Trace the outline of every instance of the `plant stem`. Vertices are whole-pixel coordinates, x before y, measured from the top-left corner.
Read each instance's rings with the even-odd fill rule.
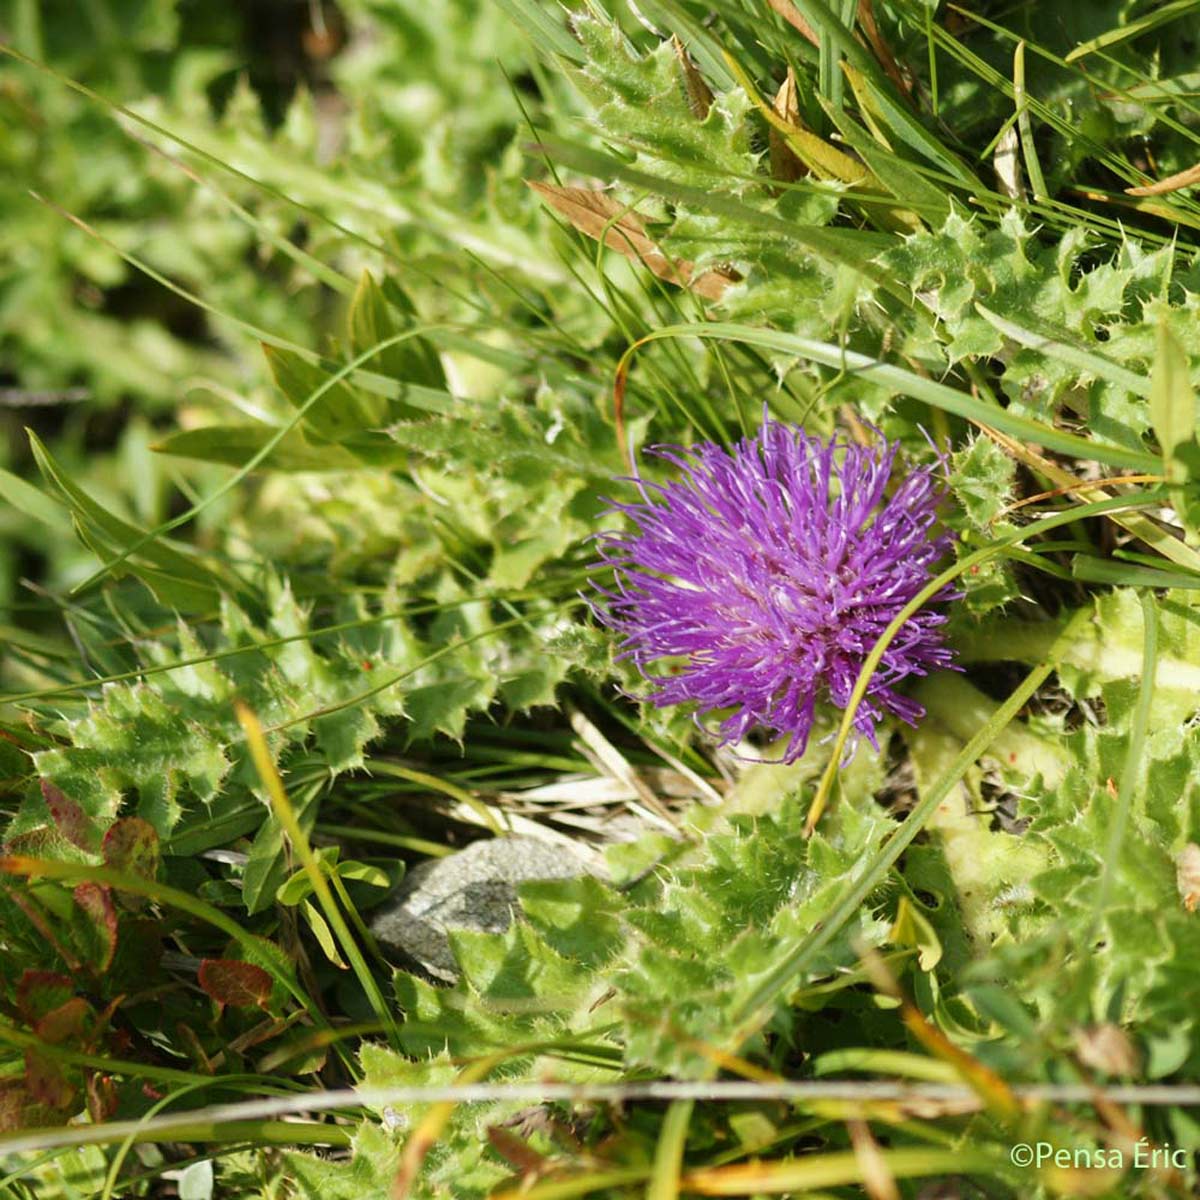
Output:
[[[954,672],[939,672],[921,681],[913,691],[914,697],[925,707],[927,714],[960,742],[965,742],[980,728],[993,718],[1001,706],[969,682],[964,676]],[[1030,778],[1040,775],[1045,784],[1058,783],[1069,764],[1069,757],[1057,744],[1032,732],[1020,720],[1014,720],[996,735],[988,754],[1008,769],[1013,769]]]
[[[1003,929],[1003,919],[997,901],[1006,890],[1019,885],[1046,865],[1044,854],[1027,840],[990,827],[989,814],[981,808],[977,772],[968,771],[965,777],[947,791],[930,816],[926,827],[937,833],[945,863],[957,892],[963,925],[977,950],[987,949]],[[923,797],[951,767],[963,744],[936,720],[927,718],[918,729],[905,732],[919,794]]]

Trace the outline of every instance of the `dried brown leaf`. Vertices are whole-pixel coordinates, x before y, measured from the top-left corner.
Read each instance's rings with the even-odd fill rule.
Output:
[[[780,16],[791,25],[807,40],[815,46],[820,46],[820,38],[790,0],[768,0],[769,6]]]
[[[791,148],[779,129],[772,124],[768,126],[769,161],[773,178],[786,183],[795,182],[805,175],[804,165]],[[789,66],[786,76],[773,101],[772,108],[782,121],[791,126],[799,126],[800,117],[796,79],[793,69]]]
[[[646,233],[643,218],[605,192],[582,188],[562,187],[538,181],[527,181],[529,186],[551,207],[582,233],[630,259],[641,262],[658,277],[677,286],[686,288],[708,300],[720,300],[729,287],[741,279],[736,272],[726,269],[705,271],[695,276],[693,264],[684,260],[672,260],[666,257]]]
[[[209,996],[220,1004],[235,1007],[263,1007],[270,997],[272,986],[271,976],[263,969],[254,964],[240,960],[226,959],[204,959],[199,969],[198,978],[199,985]]]
[[[701,121],[707,118],[714,97],[705,80],[682,42],[677,35],[673,35],[671,40],[679,65],[689,106],[694,116]]]
[[[1200,901],[1200,847],[1195,843],[1188,842],[1176,859],[1177,883],[1179,893],[1188,912],[1195,912]]]

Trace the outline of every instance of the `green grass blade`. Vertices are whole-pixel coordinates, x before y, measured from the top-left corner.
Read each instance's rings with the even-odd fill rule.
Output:
[[[695,1106],[695,1100],[674,1100],[669,1107],[658,1135],[653,1172],[646,1189],[645,1200],[677,1200],[680,1188],[680,1173],[688,1130]]]
[[[1048,192],[1036,150],[1026,98],[1025,41],[1020,41],[1014,54],[1014,70],[1013,81],[1018,127],[1022,151],[1030,186],[1035,199],[1041,201],[1047,198]]]
[[[1091,53],[1140,36],[1166,23],[1196,12],[1200,5],[1196,0],[1176,0],[1143,15],[1080,44],[1067,54],[1065,62],[1072,63]]]
[[[934,136],[896,96],[894,89],[872,56],[836,18],[824,0],[797,0],[798,5],[814,27],[820,27],[857,71],[862,75],[885,119],[899,138],[955,181],[958,186],[974,191],[982,185],[969,169]]]
[[[1176,573],[1152,567],[1099,558],[1089,554],[1075,554],[1071,562],[1071,577],[1082,581],[1117,586],[1191,590],[1200,590],[1200,575]]]
[[[543,3],[539,0],[495,0],[497,5],[542,53],[550,57],[561,56],[575,63],[583,63],[584,55],[581,45],[568,31],[566,25],[566,10],[552,4]],[[556,21],[551,14],[556,12],[560,19]]]
[[[395,1014],[387,1002],[342,914],[324,873],[301,826],[275,765],[264,731],[257,717],[242,702],[236,704],[238,718],[244,731],[249,752],[264,789],[269,796],[272,809],[310,881],[326,918],[376,1015],[394,1035],[396,1031]]]

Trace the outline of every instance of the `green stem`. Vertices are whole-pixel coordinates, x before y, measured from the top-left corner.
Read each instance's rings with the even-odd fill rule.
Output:
[[[977,730],[991,721],[1000,707],[999,703],[982,692],[958,672],[939,672],[920,681],[912,694],[924,707],[928,715],[961,743],[967,742]],[[1007,769],[1015,770],[1030,778],[1039,775],[1045,784],[1053,785],[1063,778],[1071,759],[1058,744],[1034,734],[1020,720],[1013,720],[996,735],[988,754]],[[1042,658],[1049,649],[1048,644],[1034,660]]]
[[[986,949],[1004,929],[1003,915],[997,903],[1005,891],[1024,882],[1048,864],[1039,847],[1026,840],[991,828],[988,814],[981,809],[977,776],[972,773],[951,788],[931,813],[926,827],[936,833],[945,864],[953,882],[963,925],[976,949]],[[924,797],[952,767],[964,744],[936,719],[927,718],[917,729],[905,732],[919,796]]]
[[[695,1105],[695,1100],[674,1100],[668,1109],[660,1131],[655,1155],[654,1170],[646,1189],[645,1200],[677,1200],[680,1189],[680,1175],[688,1130]]]
[[[1105,682],[1139,677],[1143,671],[1142,630],[1130,624],[1109,622],[1102,629],[1094,614],[1090,621],[1080,626],[1063,649],[1062,662],[1086,672]],[[960,661],[966,663],[1013,661],[1032,663],[1040,660],[1063,628],[1062,621],[1032,622],[1013,619],[990,622],[987,627],[963,633],[954,642]],[[1161,654],[1156,660],[1156,684],[1159,689],[1194,694],[1200,692],[1200,663]]]

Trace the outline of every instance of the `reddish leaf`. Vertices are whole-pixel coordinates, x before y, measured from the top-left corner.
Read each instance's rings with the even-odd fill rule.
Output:
[[[531,1147],[526,1141],[500,1126],[492,1125],[487,1128],[488,1141],[498,1154],[521,1173],[522,1177],[534,1177],[547,1168],[547,1159]]]
[[[43,1127],[64,1122],[68,1115],[59,1110],[54,1110],[37,1101],[30,1091],[23,1076],[18,1075],[0,1078],[0,1133],[16,1132],[25,1129]]]
[[[59,840],[59,835],[47,825],[8,838],[4,843],[4,849],[9,855],[39,858],[52,856]]]
[[[92,1071],[87,1077],[85,1086],[87,1109],[93,1123],[101,1123],[111,1118],[116,1113],[118,1106],[117,1088],[111,1076]]]
[[[60,1044],[69,1040],[80,1040],[93,1014],[92,1006],[83,997],[74,997],[42,1017],[34,1026],[34,1031],[43,1042],[50,1044]]]
[[[76,886],[73,893],[75,903],[85,916],[83,940],[89,963],[98,974],[102,974],[108,970],[112,963],[116,948],[118,932],[118,919],[110,888],[90,882],[85,882]]]
[[[61,1111],[71,1108],[78,1090],[66,1076],[57,1062],[33,1047],[25,1050],[25,1082],[29,1092],[36,1101],[52,1109]]]
[[[198,975],[199,984],[208,995],[220,1004],[238,1007],[265,1007],[272,990],[271,976],[262,968],[250,963],[239,960],[221,959],[204,959],[201,964]]]
[[[152,880],[157,877],[160,858],[159,838],[153,826],[140,817],[128,817],[117,821],[104,836],[101,852],[107,866]],[[130,908],[139,908],[148,902],[145,897],[119,891],[120,900]]]
[[[156,875],[160,855],[158,835],[153,826],[143,818],[132,816],[119,819],[111,826],[103,838],[102,851],[106,864],[118,869],[129,870],[149,878]]]
[[[0,1133],[16,1132],[24,1127],[24,1113],[31,1099],[25,1086],[24,1079],[18,1076],[0,1077]]]
[[[16,1001],[21,1014],[31,1026],[48,1013],[64,1004],[73,996],[75,989],[73,982],[68,976],[54,972],[27,968],[23,972],[16,988]]]
[[[64,838],[79,849],[92,853],[96,852],[101,840],[99,828],[79,804],[65,795],[60,789],[45,779],[41,779],[41,791],[54,823]]]

